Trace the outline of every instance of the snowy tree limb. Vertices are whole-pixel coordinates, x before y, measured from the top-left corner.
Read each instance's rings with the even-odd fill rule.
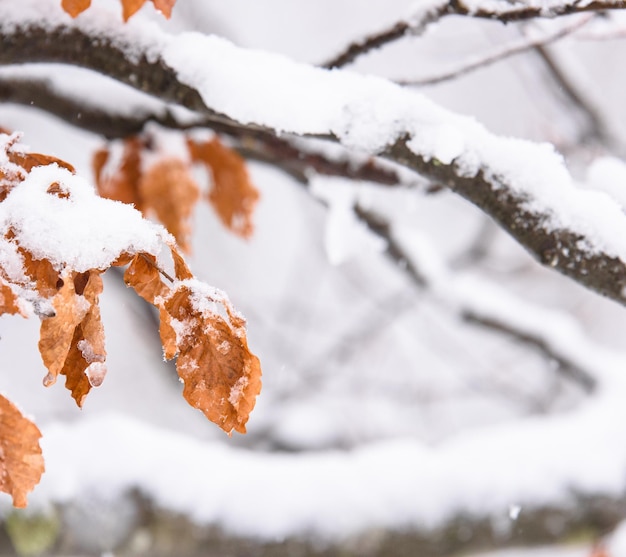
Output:
[[[437,184],[444,184],[492,217],[539,261],[593,290],[622,303],[626,279],[626,250],[619,242],[620,231],[626,224],[622,213],[605,199],[594,198],[593,205],[604,213],[598,218],[574,187],[559,158],[539,146],[494,137],[482,129],[384,81],[324,71],[292,63],[282,58],[238,49],[222,40],[189,34],[172,37],[163,33],[147,46],[131,43],[132,32],[114,34],[106,29],[86,32],[75,24],[39,25],[33,22],[7,26],[6,21],[1,26],[3,46],[0,63],[63,62],[95,70],[168,102],[173,102],[201,114],[211,126],[225,125],[237,129],[273,134],[288,132],[296,135],[321,137],[381,156],[406,167]],[[564,4],[550,12],[555,15],[590,9],[617,8],[623,5],[593,2],[582,7],[577,4]],[[536,15],[538,8],[517,7],[506,13],[511,21]],[[319,106],[314,118],[306,116],[307,104],[321,95],[331,100]],[[265,63],[263,87],[246,68]],[[362,117],[382,114],[373,129]],[[232,105],[230,88],[237,92],[240,105]],[[532,173],[528,156],[543,167]],[[502,159],[511,159],[511,168],[501,166]],[[280,111],[270,110],[269,103],[280,107]],[[196,85],[192,79],[200,79],[202,86]],[[241,90],[255,93],[241,96]],[[193,68],[188,67],[191,51]],[[572,203],[564,204],[563,195]]]
[[[595,253],[585,248],[586,239],[583,234],[565,228],[550,230],[543,225],[550,217],[550,211],[530,209],[528,196],[513,191],[495,177],[488,176],[486,168],[469,178],[460,175],[454,164],[445,165],[436,160],[427,160],[411,152],[404,137],[399,140],[384,153],[393,160],[402,161],[422,175],[446,185],[452,190],[471,202],[491,217],[526,249],[542,264],[558,271],[597,293],[624,304],[624,289],[626,285],[626,263],[620,258],[599,250]]]
[[[108,139],[122,139],[142,132],[150,122],[169,129],[184,130],[207,128],[228,136],[235,141],[234,147],[246,158],[268,163],[279,168],[300,182],[307,182],[311,172],[323,175],[343,177],[354,180],[361,180],[388,186],[400,185],[403,180],[391,166],[373,158],[349,156],[347,152],[342,156],[331,158],[313,148],[306,150],[299,148],[287,139],[277,137],[271,133],[218,123],[200,116],[192,120],[180,120],[165,104],[161,112],[149,112],[139,106],[133,111],[126,110],[122,113],[115,113],[94,102],[88,102],[62,93],[55,88],[49,80],[37,78],[0,77],[0,102],[7,102],[29,106],[43,110],[78,128],[103,136]]]

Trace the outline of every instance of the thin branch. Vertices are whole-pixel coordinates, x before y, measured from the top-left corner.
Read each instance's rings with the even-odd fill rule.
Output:
[[[578,110],[587,121],[587,128],[581,139],[586,142],[596,141],[600,144],[610,148],[615,145],[615,139],[609,130],[604,118],[599,111],[585,96],[572,81],[553,55],[546,47],[546,45],[537,45],[534,49],[537,54],[545,65],[559,92],[563,94],[575,109]]]
[[[513,339],[533,347],[546,357],[559,363],[559,372],[578,384],[587,392],[593,391],[597,382],[595,377],[577,362],[575,358],[550,341],[546,331],[534,330],[518,326],[513,317],[504,320],[500,314],[490,312],[488,308],[480,308],[464,295],[450,295],[451,300],[444,300],[464,319],[488,329],[505,334]],[[391,223],[376,213],[357,204],[354,208],[355,213],[364,224],[376,235],[386,241],[386,254],[399,268],[403,269],[417,287],[431,289],[436,288],[438,293],[454,290],[453,283],[446,285],[446,289],[438,288],[433,279],[421,271],[413,255],[407,252],[402,243],[394,236]]]
[[[446,16],[450,6],[446,3],[433,7],[411,21],[401,21],[396,23],[391,27],[375,34],[370,35],[360,40],[353,42],[343,51],[321,66],[330,69],[343,67],[349,64],[365,53],[372,51],[409,34],[413,36],[418,36],[424,33],[431,24]]]
[[[367,36],[350,44],[347,48],[322,66],[329,68],[338,68],[353,62],[359,57],[383,46],[406,36],[421,34],[431,24],[445,17],[453,15],[471,17],[506,23],[524,21],[539,18],[554,18],[579,13],[626,9],[626,1],[595,1],[582,3],[576,0],[558,4],[552,6],[519,4],[501,2],[502,6],[497,10],[493,10],[493,4],[488,7],[466,5],[460,0],[451,0],[447,3],[435,5],[421,17],[417,17],[412,21],[400,21],[381,31]]]
[[[433,76],[414,79],[396,81],[399,85],[410,86],[417,86],[432,85],[457,78],[511,57],[549,44],[565,37],[575,32],[587,24],[594,18],[595,14],[588,14],[569,25],[564,27],[556,32],[551,33],[533,39],[525,38],[504,46],[484,56],[468,60],[454,68]]]

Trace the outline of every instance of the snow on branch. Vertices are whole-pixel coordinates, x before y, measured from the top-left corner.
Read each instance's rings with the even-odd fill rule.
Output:
[[[219,133],[230,137],[236,150],[244,157],[274,165],[300,182],[306,182],[311,172],[322,175],[343,177],[354,180],[361,180],[388,186],[413,185],[416,180],[409,180],[390,165],[379,159],[352,153],[338,146],[332,146],[337,153],[329,153],[328,144],[324,149],[301,145],[263,130],[257,130],[215,122],[201,115],[186,113],[182,118],[164,102],[148,108],[145,95],[138,98],[137,102],[123,108],[107,106],[92,98],[81,98],[62,90],[50,80],[41,77],[22,75],[13,75],[0,72],[0,102],[10,102],[40,109],[74,126],[110,139],[121,139],[141,133],[150,124],[156,124],[164,129],[187,130],[208,127]]]
[[[418,36],[424,33],[430,25],[448,16],[456,15],[509,23],[541,18],[555,18],[579,13],[626,9],[626,1],[602,1],[580,2],[576,0],[542,2],[537,4],[522,2],[509,2],[502,0],[450,0],[442,2],[436,0],[428,3],[409,17],[395,23],[389,27],[353,42],[342,51],[322,66],[329,68],[339,68],[351,63],[361,56],[392,42],[407,36]]]
[[[0,8],[0,31],[3,43],[0,63],[63,62],[95,70],[152,95],[202,114],[211,123],[279,135],[284,133],[328,139],[365,154],[381,156],[406,167],[436,183],[444,185],[470,201],[494,219],[539,261],[602,294],[623,303],[626,283],[626,220],[619,206],[604,194],[577,189],[561,158],[551,146],[495,136],[473,120],[450,113],[424,97],[379,78],[317,68],[299,64],[281,56],[239,48],[224,39],[192,33],[169,35],[147,22],[131,22],[126,28],[112,27],[94,10],[73,22],[57,14],[45,19],[37,12],[18,12],[7,5]],[[544,8],[513,5],[506,14],[513,20],[532,13],[558,14],[604,8],[619,8],[623,4],[594,2],[586,4],[561,4]],[[485,13],[476,6],[473,15]]]

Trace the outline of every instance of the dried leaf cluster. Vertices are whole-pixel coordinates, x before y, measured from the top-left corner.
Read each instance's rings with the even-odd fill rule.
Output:
[[[61,3],[63,9],[74,18],[91,6],[91,0],[62,0]],[[123,11],[123,18],[126,21],[138,11],[145,4],[147,0],[121,0]],[[157,10],[159,11],[167,18],[171,17],[171,12],[176,0],[151,0]]]
[[[177,357],[177,369],[184,386],[184,398],[229,434],[233,431],[245,433],[245,425],[261,388],[259,359],[248,350],[245,329],[245,321],[233,308],[224,294],[196,280],[175,245],[168,245],[175,278],[163,271],[154,253],[124,251],[109,265],[114,266],[128,265],[125,275],[125,283],[158,309],[161,319],[160,331],[165,357],[169,359]],[[67,264],[39,258],[22,244],[17,230],[8,229],[3,238],[21,264],[20,273],[0,262],[0,314],[37,314],[41,319],[39,350],[48,374],[44,378],[45,387],[54,384],[60,375],[65,376],[65,385],[80,408],[91,388],[101,385],[106,373],[105,337],[98,302],[103,289],[102,274],[106,269],[94,268],[79,272]],[[25,494],[37,484],[44,469],[38,442],[40,431],[5,399],[0,396],[0,490],[11,494],[15,506],[25,506]],[[125,160],[123,177],[139,175],[137,192],[144,196],[145,202],[185,240],[187,209],[175,210],[172,223],[166,210],[171,190],[175,190],[175,201],[195,199],[197,190],[188,183],[186,169],[178,162],[164,160],[141,174],[128,155]],[[29,186],[23,183],[35,167],[53,165],[73,171],[71,166],[54,158],[26,152],[17,145],[17,136],[2,134],[4,153],[0,152],[0,204],[6,201],[17,188]],[[65,203],[73,202],[71,189],[61,182],[49,183],[45,195],[54,196]],[[125,182],[119,191],[130,196]],[[129,148],[129,153],[136,157],[136,152]]]
[[[234,151],[221,143],[217,137],[203,141],[188,139],[186,143],[187,157],[154,156],[151,138],[145,135],[128,138],[124,141],[122,156],[111,164],[111,151],[107,148],[95,153],[93,163],[97,187],[101,196],[132,204],[146,216],[154,215],[176,239],[182,250],[186,252],[190,251],[190,220],[194,206],[201,197],[201,189],[193,176],[192,165],[197,164],[203,165],[212,177],[211,186],[205,196],[225,226],[234,233],[244,238],[249,238],[253,232],[252,216],[259,197],[258,191],[252,183],[243,158]]]

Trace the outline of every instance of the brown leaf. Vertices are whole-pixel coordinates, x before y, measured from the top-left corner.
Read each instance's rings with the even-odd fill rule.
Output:
[[[222,144],[218,139],[214,138],[210,141],[199,143],[192,140],[188,141],[189,151],[193,161],[204,163],[211,172],[213,177],[213,186],[208,196],[210,202],[227,228],[242,237],[249,238],[253,232],[252,215],[259,197],[259,192],[251,182],[244,159],[235,152]]]
[[[156,9],[162,13],[168,20],[171,16],[172,9],[176,1],[177,0],[152,0]]]
[[[189,223],[193,209],[199,197],[199,187],[191,175],[187,164],[181,160],[173,158],[160,159],[143,174],[139,183],[139,191],[145,210],[154,211],[158,219],[176,239],[177,242],[183,251],[189,251],[190,247],[189,243],[191,230]]]
[[[40,480],[41,476],[44,471],[44,463],[39,442],[41,434],[37,426],[23,416],[16,406],[0,394],[0,491],[11,494],[14,507],[26,507],[27,503],[26,496]]]
[[[131,262],[124,275],[124,280],[127,286],[133,287],[139,296],[151,304],[155,305],[155,298],[162,296],[168,291],[168,287],[162,283],[155,257],[149,254],[140,253],[135,256]]]
[[[184,260],[183,256],[180,253],[175,246],[169,245],[171,253],[174,263],[175,275],[178,280],[184,280],[193,278],[193,275],[191,271]]]
[[[178,352],[178,341],[176,332],[171,323],[171,316],[163,308],[159,308],[160,325],[159,330],[160,337],[163,349],[164,357],[167,360],[174,358]]]
[[[62,0],[61,4],[63,9],[72,17],[76,17],[91,6],[91,0]],[[125,22],[142,7],[146,0],[121,0],[123,9],[123,15]],[[177,0],[152,0],[155,6],[166,18],[170,18],[172,8]]]
[[[79,407],[82,408],[84,401],[92,386],[86,374],[86,370],[88,365],[79,347],[79,343],[83,340],[83,335],[80,324],[75,328],[67,356],[59,373],[66,376],[65,386],[70,392]]]
[[[91,0],[62,0],[62,7],[70,16],[74,18],[84,11],[89,8],[91,4]]]
[[[61,278],[58,272],[54,268],[50,261],[46,259],[36,260],[29,251],[19,246],[17,251],[23,256],[23,266],[25,274],[33,281],[33,286],[43,298],[48,298],[56,294],[60,284]]]
[[[108,177],[104,175],[105,166],[109,158],[109,151],[101,150],[95,153],[92,163],[95,176],[97,189],[100,196],[134,205],[139,211],[143,210],[138,191],[138,186],[141,175],[141,151],[144,143],[136,136],[125,140],[121,162],[119,168],[115,169]]]
[[[208,418],[230,434],[233,430],[243,433],[247,432],[245,426],[261,388],[261,372],[259,360],[248,349],[245,331],[239,327],[244,321],[240,318],[236,324],[221,316],[218,309],[226,307],[228,315],[234,312],[227,302],[196,292],[186,283],[179,283],[177,288],[164,304],[164,309],[177,324],[178,348],[177,371],[184,384],[183,395],[189,404],[201,410]]]
[[[55,383],[58,376],[63,368],[72,344],[76,328],[84,318],[88,310],[87,303],[76,294],[72,274],[66,273],[63,277],[63,284],[56,295],[51,299],[56,314],[52,317],[43,319],[40,331],[39,349],[45,366],[48,370],[48,374],[44,379],[44,385],[49,386]]]
[[[8,157],[11,162],[20,166],[29,172],[35,167],[40,166],[46,166],[52,164],[57,164],[58,166],[66,169],[73,173],[76,173],[74,167],[68,163],[55,157],[36,153],[26,153],[18,151],[8,151]]]
[[[5,314],[19,314],[25,317],[27,316],[22,310],[19,305],[17,296],[7,282],[0,278],[0,315]]]
[[[121,0],[123,8],[123,16],[125,22],[140,9],[147,0]]]

